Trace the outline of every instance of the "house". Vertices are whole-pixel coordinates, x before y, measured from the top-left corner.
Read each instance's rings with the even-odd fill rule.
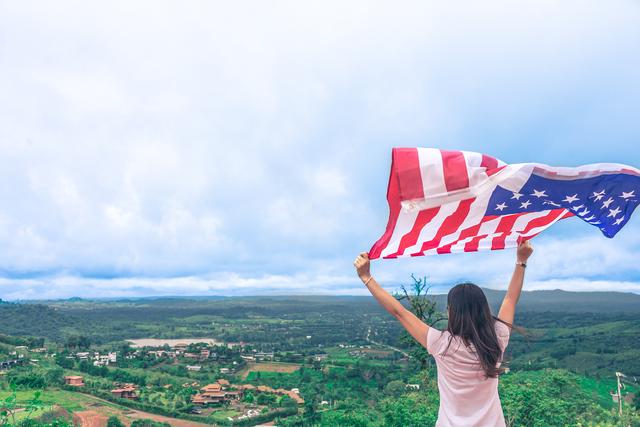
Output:
[[[111,390],[111,392],[114,397],[133,400],[138,398],[136,391],[136,386],[128,384],[123,387]]]
[[[185,352],[183,355],[183,357],[191,359],[198,360],[200,359],[200,354],[198,353]]]
[[[302,405],[306,402],[304,400],[303,398],[299,396],[299,394],[292,391],[288,391],[286,395],[288,396],[296,402],[297,404]]]
[[[201,405],[203,406],[209,404],[207,403],[211,403],[209,399],[206,397],[200,394],[196,394],[191,397],[191,402],[195,405]]]
[[[222,390],[222,385],[218,383],[212,383],[201,388],[200,390],[202,394],[212,393],[214,392],[218,392]]]
[[[418,390],[420,389],[420,385],[418,384],[407,384],[406,383],[405,388],[413,390]]]
[[[230,371],[230,369],[228,368],[220,368],[219,371],[221,374],[228,374]]]
[[[66,386],[67,385],[81,387],[85,385],[83,381],[83,377],[81,376],[65,376],[64,378]]]
[[[630,404],[632,403],[635,396],[635,394],[633,393],[628,393],[622,396],[622,398],[623,402]],[[619,398],[617,393],[613,391],[609,391],[612,398],[613,402],[618,403]]]
[[[256,361],[267,360],[273,360],[274,354],[273,352],[257,352],[254,356]]]
[[[203,360],[208,359],[210,356],[211,355],[210,350],[206,349],[202,349],[200,352],[200,358]]]
[[[89,352],[78,352],[77,354],[76,352],[76,357],[80,360],[88,360],[89,358]]]
[[[221,391],[217,392],[212,392],[205,394],[200,393],[193,396],[191,399],[194,404],[206,405],[212,403],[220,403],[225,401],[225,392]]]
[[[201,370],[202,366],[198,365],[186,365],[186,369],[189,371],[196,371],[196,372]]]
[[[94,358],[95,358],[93,365],[96,366],[106,366],[110,364],[115,364],[117,361],[117,353],[113,352],[111,352],[105,355],[96,354]]]
[[[203,399],[206,399],[206,403],[218,403],[224,401],[226,393],[222,390],[222,386],[218,383],[215,383],[204,386],[200,390],[199,396]]]
[[[218,379],[216,382],[222,386],[223,388],[226,387],[230,386],[230,382],[228,380],[224,379]]]

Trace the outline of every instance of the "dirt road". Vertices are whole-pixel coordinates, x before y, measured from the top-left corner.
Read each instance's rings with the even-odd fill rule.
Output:
[[[108,401],[84,393],[82,394],[90,398],[96,402],[90,405],[91,409],[74,413],[74,422],[78,426],[85,427],[105,427],[109,417],[115,415],[128,427],[135,419],[150,419],[160,422],[165,422],[176,427],[205,427],[210,425],[208,424],[173,418],[145,412],[120,406]]]

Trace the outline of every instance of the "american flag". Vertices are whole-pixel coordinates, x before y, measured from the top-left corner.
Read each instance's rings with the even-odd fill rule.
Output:
[[[430,148],[394,148],[387,196],[390,212],[386,231],[369,252],[370,259],[402,257],[485,250],[496,250],[517,246],[520,241],[532,238],[559,220],[575,217],[600,229],[604,235],[611,238],[627,223],[640,198],[640,170],[621,164],[602,163],[576,167],[554,167],[535,163],[507,164],[493,157],[474,152],[441,150]]]

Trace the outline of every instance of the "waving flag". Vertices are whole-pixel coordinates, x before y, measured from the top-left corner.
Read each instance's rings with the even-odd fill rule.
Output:
[[[612,237],[627,223],[640,198],[640,170],[626,165],[605,163],[574,167],[554,167],[536,163],[508,164],[489,156],[467,151],[449,151],[427,148],[394,148],[387,196],[390,212],[386,231],[370,250],[370,259],[391,258],[459,252],[502,249],[516,246],[522,240],[530,239],[560,220],[574,216],[600,229],[605,236]]]

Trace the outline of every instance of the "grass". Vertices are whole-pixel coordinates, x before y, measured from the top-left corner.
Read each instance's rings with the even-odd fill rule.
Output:
[[[210,414],[209,417],[216,420],[222,420],[226,421],[228,417],[235,417],[241,414],[240,412],[233,410],[218,410],[220,411],[215,411]]]
[[[94,398],[82,394],[63,390],[51,389],[47,389],[42,392],[40,399],[44,405],[50,406],[55,405],[61,406],[69,411],[79,411],[84,409],[87,405],[96,401]],[[25,404],[34,397],[34,391],[21,391],[16,392],[17,404]],[[4,399],[12,394],[10,391],[0,391],[0,400]]]
[[[273,372],[267,371],[250,371],[246,378],[247,381],[251,381],[263,379],[283,378],[284,377],[297,375],[293,373]]]

